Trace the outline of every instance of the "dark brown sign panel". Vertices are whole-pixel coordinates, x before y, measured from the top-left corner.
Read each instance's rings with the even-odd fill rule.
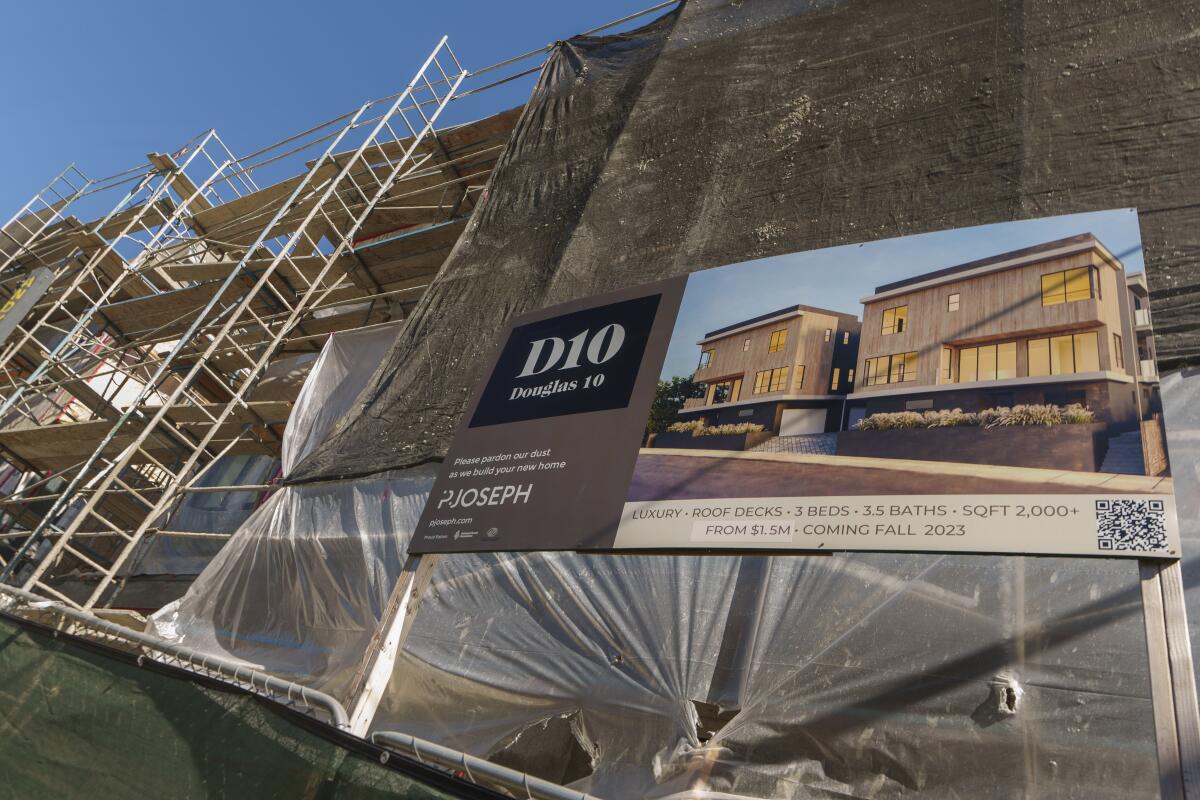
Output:
[[[654,390],[685,283],[680,278],[552,308],[517,318],[506,331],[490,377],[476,397],[446,459],[413,540],[412,552],[442,552],[496,550],[607,549],[613,544]]]

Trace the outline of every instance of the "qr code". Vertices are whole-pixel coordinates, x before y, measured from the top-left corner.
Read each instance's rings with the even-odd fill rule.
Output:
[[[1165,507],[1163,500],[1097,500],[1095,504],[1097,523],[1097,545],[1100,550],[1111,551],[1166,551],[1168,547]]]

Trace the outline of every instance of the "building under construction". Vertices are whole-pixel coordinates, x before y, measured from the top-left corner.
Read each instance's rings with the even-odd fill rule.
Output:
[[[1194,234],[1200,175],[1180,154],[1200,133],[1200,95],[1186,78],[1200,62],[1200,15],[1187,3],[808,2],[675,1],[484,69],[440,40],[401,91],[242,156],[211,130],[103,179],[68,166],[0,227],[0,512],[0,581],[10,645],[0,650],[11,733],[24,747],[0,746],[16,796],[60,796],[97,761],[113,766],[91,789],[104,796],[750,797],[1200,797],[1200,737],[1184,607],[1187,565],[1092,559],[911,554],[727,555],[475,554],[426,560],[413,575],[406,548],[441,457],[505,320],[519,312],[731,262],[922,231],[1103,208],[1139,207],[1150,279],[1184,546],[1200,539],[1195,364],[1200,247]],[[45,682],[72,686],[69,730],[46,736]],[[524,79],[532,88],[524,107],[490,108],[489,89]]]

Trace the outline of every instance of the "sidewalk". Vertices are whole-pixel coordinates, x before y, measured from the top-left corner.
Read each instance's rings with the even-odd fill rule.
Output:
[[[629,501],[734,497],[968,494],[1021,494],[1172,493],[1172,478],[912,460],[747,451],[652,449],[641,449],[628,496]]]

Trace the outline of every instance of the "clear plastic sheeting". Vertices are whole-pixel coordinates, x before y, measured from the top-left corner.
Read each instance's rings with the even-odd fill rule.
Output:
[[[380,614],[403,563],[404,549],[432,484],[433,470],[417,470],[404,475],[382,475],[355,483],[331,483],[282,488],[250,515],[181,598],[158,611],[149,622],[155,633],[203,651],[225,655],[338,695],[346,690],[378,624]],[[283,440],[284,471],[309,449],[346,413],[396,333],[392,325],[330,337],[296,400]]]
[[[764,557],[533,554],[442,557],[372,728],[398,730],[534,772],[605,798],[738,797],[1157,798],[1157,763],[1137,565],[1122,561],[875,554]]]
[[[224,492],[200,492],[187,494],[160,527],[174,533],[233,534],[267,496],[264,490]],[[198,575],[228,540],[211,536],[158,535],[148,538],[131,559],[125,575]],[[279,461],[271,456],[234,455],[221,457],[195,484],[202,487],[245,485],[265,485],[275,477],[279,469]]]
[[[355,400],[388,350],[400,326],[399,322],[333,335],[328,339],[301,390],[288,421],[282,445],[283,475],[288,475],[297,463],[321,442],[341,419],[353,408]]]
[[[330,483],[282,488],[252,515],[189,588],[185,596],[152,615],[151,631],[172,641],[206,652],[233,658],[285,678],[325,691],[342,701],[379,622],[383,608],[403,564],[407,542],[432,484],[433,471],[417,470],[407,475],[387,475],[352,483]]]
[[[282,468],[283,474],[316,445],[352,407],[356,397],[396,336],[398,323],[331,335],[317,357],[309,354],[279,360],[266,381],[294,381],[300,374],[308,377],[294,395],[295,400],[282,441]],[[265,489],[246,491],[188,493],[159,527],[172,533],[233,534],[267,496]],[[167,535],[150,537],[130,561],[126,575],[198,575],[227,541],[219,537]],[[223,456],[196,481],[196,487],[263,485],[274,482],[280,473],[280,461],[269,456]]]

